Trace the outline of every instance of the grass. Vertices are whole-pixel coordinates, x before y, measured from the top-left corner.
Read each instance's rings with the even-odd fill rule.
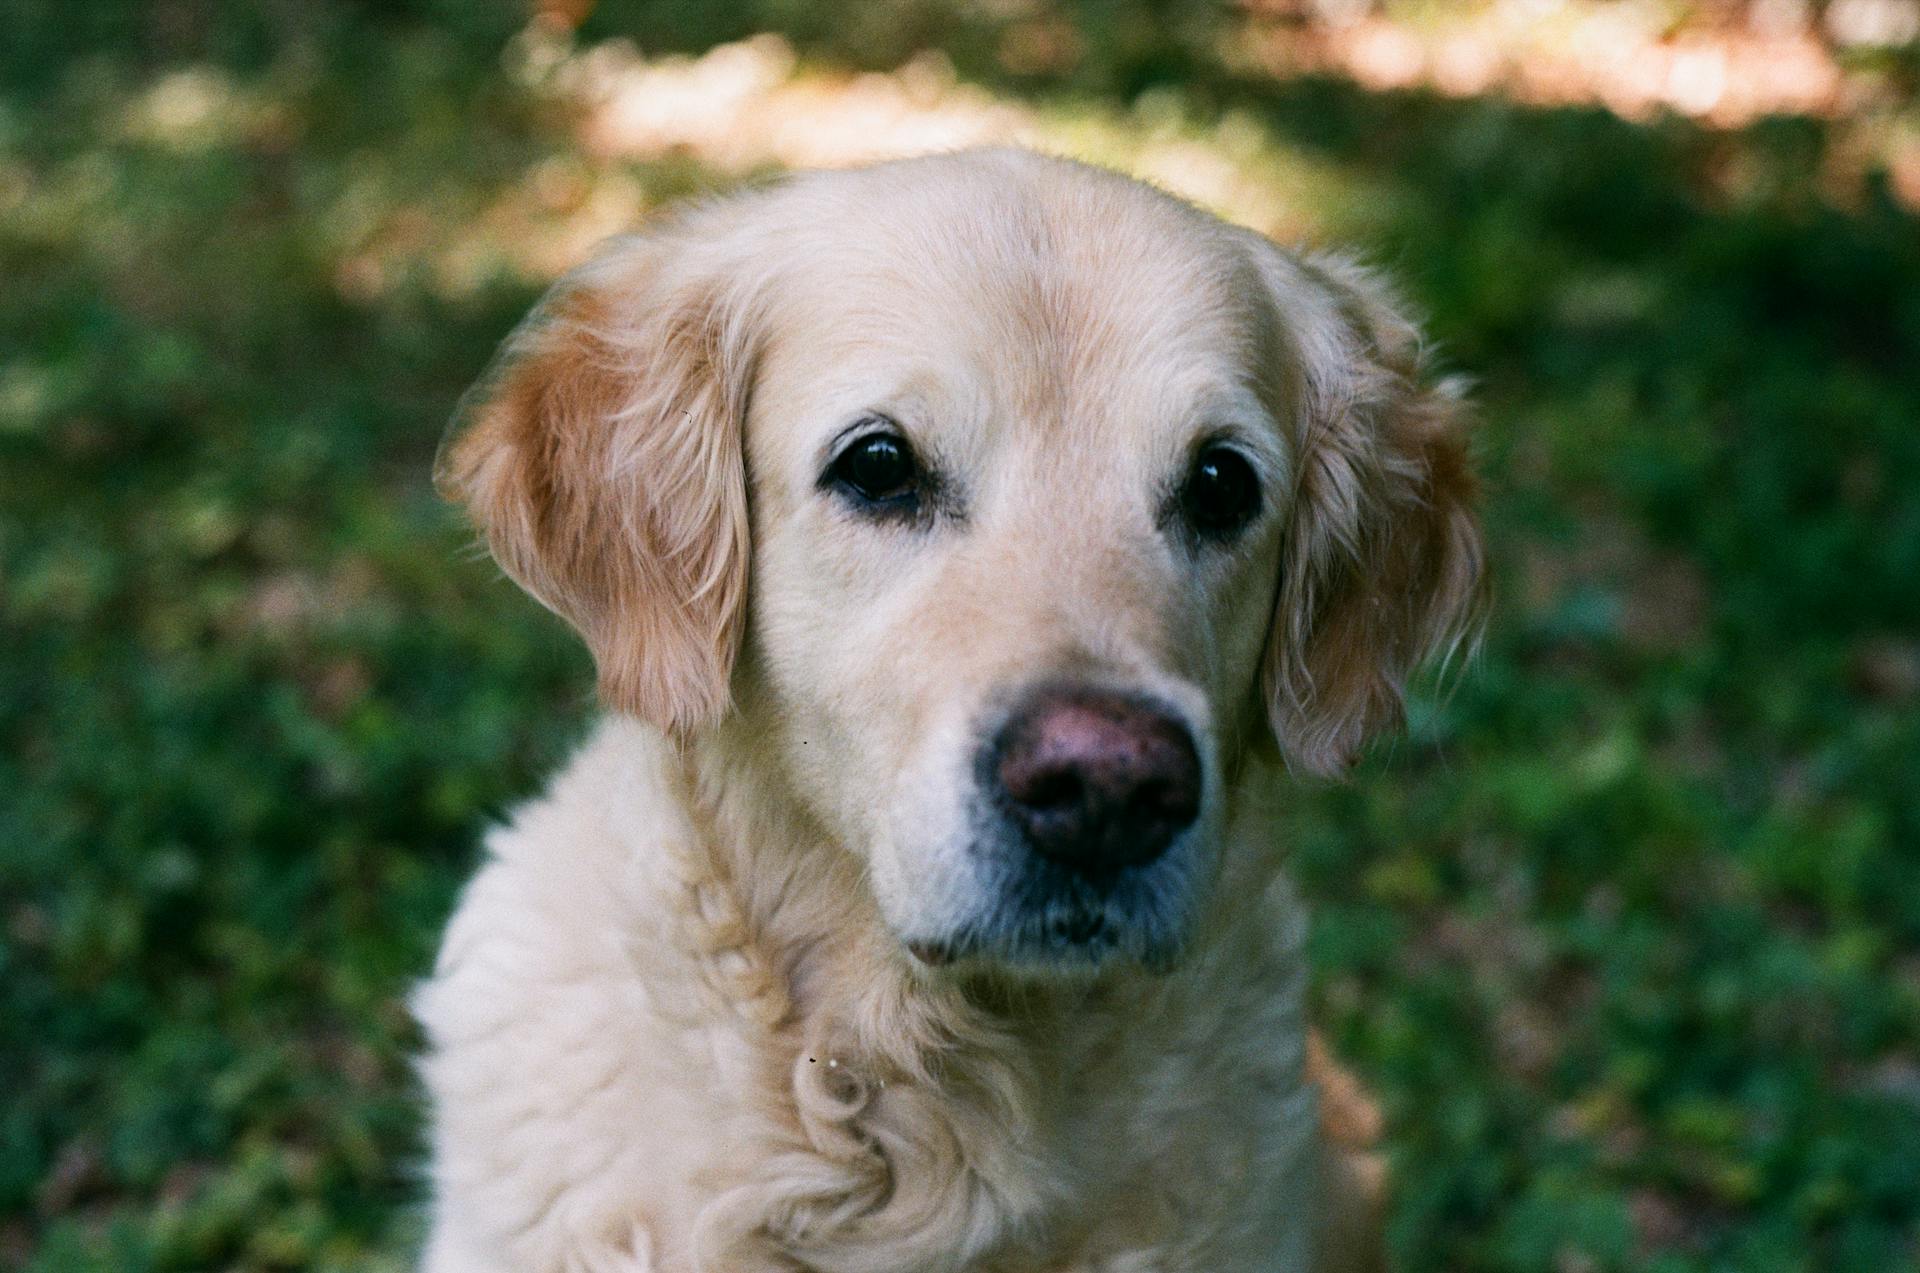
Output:
[[[1241,74],[1205,57],[1202,5],[1078,5],[1088,55],[1054,80],[1000,73],[974,10],[901,4],[857,51],[832,9],[603,4],[581,37],[689,50],[779,25],[823,84],[859,55],[889,66],[929,42],[1048,134],[1131,164],[1156,137],[1200,150],[1284,205],[1287,226],[1365,247],[1407,283],[1452,365],[1476,381],[1500,596],[1484,655],[1449,696],[1419,696],[1410,733],[1345,785],[1303,789],[1288,816],[1298,871],[1319,906],[1313,949],[1321,1019],[1387,1103],[1399,1189],[1391,1233],[1404,1270],[1888,1270],[1920,1263],[1920,410],[1920,223],[1876,183],[1841,201],[1821,191],[1836,139],[1819,120],[1770,119],[1737,131]],[[424,969],[483,822],[535,788],[591,716],[587,661],[559,626],[501,581],[426,482],[451,407],[601,205],[636,208],[738,178],[690,153],[613,157],[580,146],[577,109],[524,70],[523,16],[509,5],[218,7],[183,0],[169,5],[22,6],[0,75],[0,895],[0,1264],[30,1270],[401,1269],[414,1239],[419,1127],[402,995]]]

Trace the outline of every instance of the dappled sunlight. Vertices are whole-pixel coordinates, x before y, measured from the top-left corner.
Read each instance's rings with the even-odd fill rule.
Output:
[[[269,139],[286,128],[286,110],[264,93],[244,87],[236,77],[218,67],[198,63],[163,74],[129,102],[121,120],[125,137],[180,151],[197,151]]]
[[[788,167],[840,166],[902,155],[1031,138],[1034,125],[1031,113],[956,80],[951,64],[940,54],[924,54],[893,72],[839,77],[797,74],[796,57],[783,39],[771,35],[714,49],[698,59],[673,58],[650,63],[617,41],[582,54],[579,91],[589,107],[580,135],[591,151],[640,157],[684,152],[721,171],[742,173],[772,165]]]
[[[562,32],[536,27],[517,41],[509,63],[527,88],[560,107],[571,131],[565,151],[536,160],[467,216],[416,202],[382,202],[379,172],[367,171],[336,196],[332,223],[343,245],[333,278],[343,298],[370,305],[407,277],[422,277],[443,297],[469,296],[499,274],[549,280],[585,259],[598,241],[637,225],[658,200],[648,176],[678,164],[729,180],[806,167],[834,167],[974,145],[1019,144],[1121,167],[1236,220],[1293,240],[1317,233],[1316,201],[1332,197],[1340,182],[1329,164],[1288,148],[1250,114],[1233,111],[1210,123],[1194,120],[1177,92],[1148,93],[1131,106],[1039,107],[960,82],[944,57],[925,55],[892,72],[852,74],[805,67],[783,39],[769,35],[718,47],[697,58],[644,59],[624,40],[572,47]]]
[[[1291,241],[1321,236],[1330,210],[1366,195],[1357,175],[1284,138],[1255,110],[1204,111],[1189,90],[1162,84],[1132,97],[1034,95],[967,81],[943,52],[925,51],[886,71],[855,72],[808,60],[780,35],[763,34],[693,55],[647,55],[626,38],[588,40],[550,10],[529,21],[501,55],[507,78],[551,109],[552,146],[510,183],[416,191],[390,156],[370,155],[347,171],[318,216],[337,294],[355,305],[377,304],[399,284],[419,282],[449,300],[472,295],[499,277],[549,280],[586,257],[596,242],[635,225],[659,199],[682,193],[689,173],[703,186],[796,168],[841,166],[974,145],[1021,144],[1128,169],[1226,216]],[[1831,5],[1825,32],[1788,0],[1757,6],[1746,24],[1674,27],[1657,4],[1582,0],[1501,0],[1421,12],[1418,21],[1397,21],[1364,4],[1298,4],[1256,3],[1221,37],[1224,68],[1281,85],[1305,75],[1332,76],[1373,92],[1409,88],[1544,107],[1594,104],[1635,122],[1671,113],[1720,129],[1778,113],[1824,119],[1836,130],[1821,162],[1822,193],[1838,204],[1854,202],[1867,172],[1884,172],[1889,195],[1920,209],[1920,122],[1885,108],[1883,84],[1844,65],[1846,43],[1904,38],[1903,0],[1880,10]],[[294,145],[303,126],[294,81],[247,80],[212,64],[189,64],[163,73],[128,97],[116,117],[118,138],[182,155]],[[63,235],[83,216],[122,217],[113,162],[93,151],[38,175],[0,165],[0,204]],[[1053,17],[1011,24],[997,55],[1029,68],[1073,53],[1080,37]],[[1746,168],[1732,160],[1707,176],[1710,183],[1740,183]],[[129,222],[125,236],[100,242],[139,243],[147,227]]]
[[[603,234],[644,207],[644,194],[629,183],[610,196],[602,182],[620,163],[689,160],[705,170],[737,177],[785,169],[844,166],[975,145],[1017,144],[1119,166],[1223,214],[1288,238],[1310,233],[1315,222],[1309,202],[1333,183],[1326,164],[1284,147],[1253,115],[1232,111],[1209,123],[1190,118],[1187,102],[1173,90],[1149,92],[1132,104],[1037,105],[961,82],[947,58],[936,53],[920,55],[892,72],[847,73],[807,67],[779,36],[763,35],[692,57],[644,58],[625,40],[521,55],[520,68],[530,86],[575,108],[580,159],[530,173],[530,190],[567,190],[569,209],[534,240],[523,236],[533,206],[554,204],[516,190],[488,214],[520,244],[516,257],[524,267],[545,271],[597,230]],[[557,31],[522,40],[565,41]]]
[[[654,203],[642,182],[623,166],[593,163],[578,157],[554,157],[534,164],[519,184],[508,189],[473,216],[404,245],[406,254],[426,264],[435,291],[448,299],[468,296],[503,274],[528,279],[549,280],[583,261],[600,241],[635,227]],[[376,251],[361,258],[384,279],[389,268],[400,263],[393,254]]]
[[[584,259],[599,240],[635,226],[656,200],[644,178],[649,166],[690,164],[707,173],[735,178],[787,168],[842,165],[965,145],[1035,140],[1037,123],[1031,111],[958,83],[949,64],[931,54],[891,73],[840,77],[803,72],[788,43],[772,34],[716,48],[699,57],[644,58],[624,39],[576,47],[566,28],[538,20],[515,38],[505,57],[510,75],[528,91],[556,106],[570,123],[564,152],[534,161],[516,183],[497,190],[481,210],[456,224],[397,226],[392,220],[343,258],[339,278],[343,293],[365,302],[376,297],[412,262],[425,265],[436,289],[446,296],[468,295],[503,270],[530,279],[550,279]]]
[[[1746,30],[1672,32],[1662,10],[1642,4],[1519,3],[1508,0],[1422,28],[1374,18],[1304,29],[1256,24],[1245,34],[1245,51],[1261,68],[1278,75],[1318,72],[1347,75],[1370,90],[1428,87],[1454,97],[1499,93],[1533,106],[1598,104],[1630,120],[1644,120],[1664,109],[1726,127],[1778,112],[1830,116],[1846,105],[1847,80],[1831,51],[1808,30],[1775,33]]]
[[[1279,81],[1307,74],[1342,77],[1372,92],[1421,89],[1456,98],[1493,97],[1532,107],[1599,107],[1636,124],[1673,114],[1715,129],[1738,129],[1767,117],[1794,116],[1821,120],[1835,131],[1836,141],[1822,176],[1823,192],[1840,204],[1854,203],[1868,173],[1886,172],[1890,193],[1911,209],[1920,209],[1920,131],[1908,106],[1913,96],[1882,54],[1911,47],[1920,35],[1920,0],[1836,0],[1819,11],[1804,0],[1760,0],[1720,20],[1677,21],[1672,6],[1636,0],[1501,0],[1421,9],[1404,21],[1367,4],[1320,0],[1303,8],[1293,0],[1253,0],[1248,22],[1230,35],[1225,58],[1232,64]]]
[[[1373,259],[1424,316],[1438,365],[1469,380],[1499,598],[1482,653],[1449,695],[1418,685],[1391,765],[1287,795],[1284,843],[1319,911],[1311,950],[1319,1021],[1387,1100],[1403,1269],[1904,1268],[1920,1245],[1920,881],[1911,775],[1920,771],[1920,301],[1920,0],[888,0],[883,4],[522,0],[249,6],[99,0],[72,18],[43,3],[0,49],[0,607],[0,832],[0,1014],[45,1055],[22,1066],[0,1161],[0,1266],[40,1273],[172,1268],[378,1270],[411,1268],[418,1140],[403,997],[469,865],[478,826],[513,805],[586,726],[588,656],[503,580],[429,480],[447,417],[551,281],[666,205],[789,172],[978,144],[1019,143],[1129,171],[1280,240],[1331,244]]]

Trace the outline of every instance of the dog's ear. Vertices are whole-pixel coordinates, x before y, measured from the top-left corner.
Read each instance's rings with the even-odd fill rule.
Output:
[[[1367,740],[1402,723],[1405,678],[1425,659],[1449,655],[1475,632],[1486,598],[1483,546],[1458,386],[1426,376],[1419,333],[1377,278],[1340,257],[1290,257],[1267,245],[1263,270],[1276,296],[1279,322],[1298,365],[1286,388],[1298,421],[1295,487],[1264,671],[1270,721],[1283,753],[1296,768],[1326,776],[1345,771]]]
[[[556,286],[500,353],[494,370],[471,392],[435,467],[441,493],[465,505],[508,575],[581,632],[596,659],[605,704],[678,734],[716,720],[728,708],[730,675],[743,628],[749,545],[742,431],[753,357],[751,301],[728,267],[714,215],[722,206],[662,231],[613,241],[590,264]]]

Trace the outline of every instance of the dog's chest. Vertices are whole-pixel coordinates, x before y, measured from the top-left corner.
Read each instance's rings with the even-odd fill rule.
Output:
[[[1300,1247],[1310,1191],[1315,1105],[1299,1074],[1298,978],[1289,974],[1268,985],[1241,983],[1212,1001],[1175,995],[1173,1004],[1094,1000],[1028,1029],[954,1048],[937,1059],[935,1077],[903,1077],[883,1059],[833,1053],[825,1033],[773,1083],[774,1102],[761,1132],[779,1148],[733,1184],[740,1247],[813,1270],[966,1268],[984,1273],[1150,1269],[1165,1272],[1275,1266],[1269,1260]]]

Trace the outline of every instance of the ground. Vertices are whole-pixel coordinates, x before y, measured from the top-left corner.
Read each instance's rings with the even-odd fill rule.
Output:
[[[1011,134],[1129,168],[1276,234],[1362,246],[1430,317],[1439,359],[1474,382],[1499,596],[1481,657],[1417,693],[1410,733],[1345,784],[1302,787],[1287,816],[1298,872],[1316,904],[1315,997],[1335,1046],[1383,1097],[1398,1188],[1391,1237],[1403,1270],[1886,1270],[1920,1263],[1920,260],[1909,172],[1879,158],[1911,133],[1912,50],[1872,64],[1883,113],[1739,118],[1401,74],[1383,86],[1361,60],[1266,58],[1284,25],[1222,53],[1213,6],[1136,0],[1049,4],[857,6],[555,5],[541,22],[508,4],[25,4],[0,48],[0,1065],[0,1265],[30,1270],[403,1269],[418,1227],[419,1114],[405,1007],[487,820],[534,789],[591,717],[589,667],[568,633],[501,579],[427,482],[435,445],[461,393],[552,274],[659,201],[807,163]]]

